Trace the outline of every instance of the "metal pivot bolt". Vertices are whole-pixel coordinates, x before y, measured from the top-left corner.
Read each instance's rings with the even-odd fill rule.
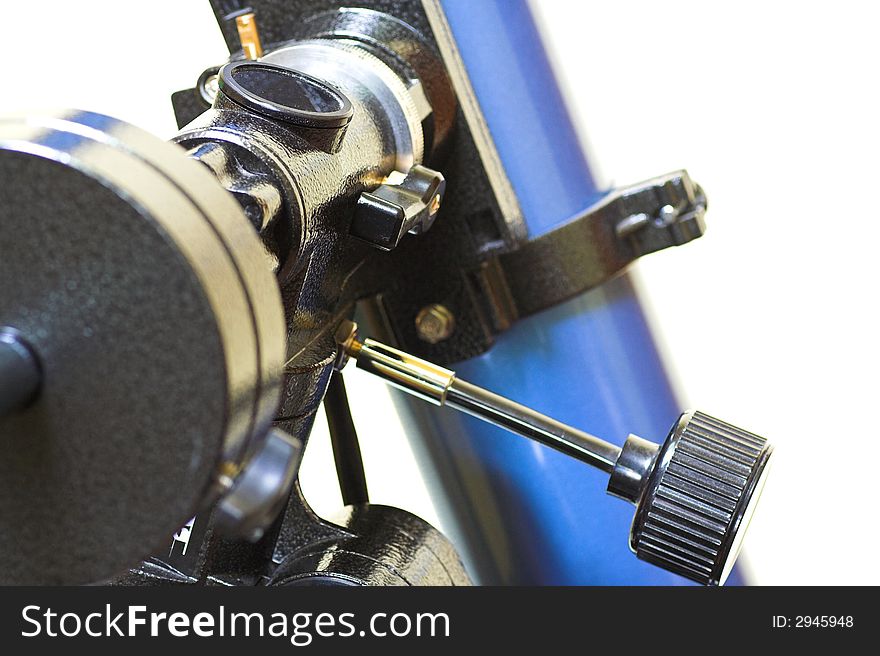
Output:
[[[630,434],[622,448],[457,378],[454,372],[372,340],[357,341],[350,332],[342,347],[359,367],[416,396],[439,405],[447,405],[551,447],[609,474],[608,492],[635,504],[636,510],[630,534],[630,547],[641,559],[706,585],[722,585],[732,569],[764,482],[772,447],[765,439],[699,412],[683,413],[661,445]]]
[[[430,229],[439,211],[445,189],[445,179],[441,173],[420,165],[415,165],[399,183],[384,183],[373,191],[361,193],[351,225],[350,234],[371,244],[379,249],[389,251],[395,248],[406,233],[420,234]]]

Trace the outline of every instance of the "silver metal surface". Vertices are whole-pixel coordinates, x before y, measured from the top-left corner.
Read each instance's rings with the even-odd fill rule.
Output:
[[[458,379],[454,379],[447,392],[445,405],[455,408],[528,438],[539,442],[606,472],[611,472],[621,451],[618,447],[588,433],[564,424],[524,406],[479,387]]]
[[[656,460],[659,447],[656,443],[644,439],[635,435],[629,435],[622,448],[619,456],[610,475],[607,489],[608,493],[636,504],[639,499]]]
[[[204,78],[199,80],[198,83],[197,88],[202,99],[209,104],[212,104],[215,100],[219,91],[218,80],[218,75],[215,71],[214,73],[204,76]]]

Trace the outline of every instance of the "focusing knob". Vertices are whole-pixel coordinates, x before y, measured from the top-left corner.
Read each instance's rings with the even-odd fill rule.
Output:
[[[639,558],[705,585],[722,585],[731,571],[765,480],[772,448],[766,439],[699,412],[683,414],[660,449],[646,477],[631,530],[630,545]]]

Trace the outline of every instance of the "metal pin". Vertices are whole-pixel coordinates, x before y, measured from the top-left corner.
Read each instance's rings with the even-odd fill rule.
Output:
[[[257,60],[263,56],[263,51],[254,12],[238,15],[235,19],[239,37],[245,57],[249,60]]]

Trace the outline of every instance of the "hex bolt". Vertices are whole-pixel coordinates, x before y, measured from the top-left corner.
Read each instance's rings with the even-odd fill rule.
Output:
[[[418,335],[421,340],[431,344],[436,344],[449,338],[455,330],[455,317],[449,309],[440,304],[431,304],[421,309],[416,317],[415,322]]]

